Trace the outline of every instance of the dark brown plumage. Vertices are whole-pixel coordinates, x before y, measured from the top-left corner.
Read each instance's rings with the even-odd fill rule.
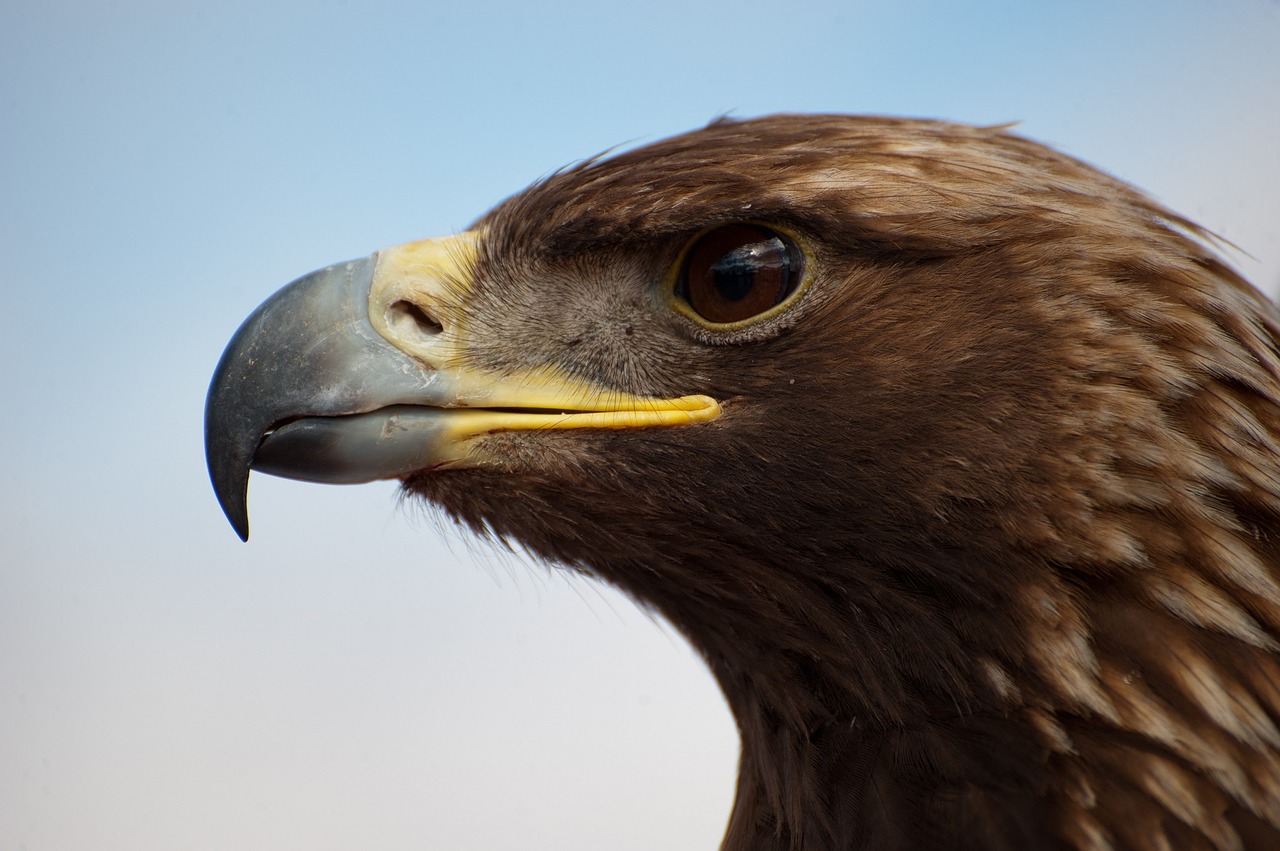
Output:
[[[884,118],[777,116],[709,128],[557,173],[502,204],[476,224],[475,253],[455,265],[468,297],[415,303],[418,332],[451,344],[444,368],[506,377],[549,367],[597,389],[659,400],[698,394],[718,401],[720,416],[678,428],[498,428],[469,435],[465,459],[450,456],[404,476],[405,493],[432,502],[482,534],[516,540],[537,554],[613,584],[665,615],[704,655],[735,715],[744,741],[738,790],[725,849],[1266,849],[1280,847],[1280,452],[1280,318],[1270,304],[1206,248],[1203,231],[1115,179],[1002,129]],[[698,319],[677,279],[688,246],[701,235],[739,222],[763,227],[803,254],[804,283],[756,322],[709,324]],[[470,398],[444,407],[523,407]]]

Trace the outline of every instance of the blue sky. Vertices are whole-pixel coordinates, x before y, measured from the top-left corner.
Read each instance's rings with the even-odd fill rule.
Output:
[[[1248,251],[1230,259],[1270,293],[1280,289],[1280,9],[1276,0],[1039,3],[991,2],[700,3],[305,3],[5,2],[0,6],[0,381],[5,472],[0,492],[0,849],[715,848],[730,805],[737,739],[714,684],[679,638],[611,592],[473,544],[424,511],[397,506],[392,485],[329,489],[255,477],[250,491],[254,538],[242,545],[225,523],[206,481],[201,442],[203,396],[215,362],[242,317],[297,274],[399,242],[455,230],[547,171],[615,145],[658,139],[727,112],[824,111],[928,115],[981,123],[1007,122],[1133,182]]]

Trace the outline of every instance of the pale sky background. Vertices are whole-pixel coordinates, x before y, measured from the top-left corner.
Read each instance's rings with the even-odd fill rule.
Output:
[[[980,123],[1007,122],[1131,181],[1250,252],[1230,259],[1267,291],[1280,287],[1280,3],[1270,0],[1116,2],[867,2],[423,3],[355,2],[81,3],[0,1],[0,447],[0,851],[202,849],[669,849],[716,848],[731,802],[737,738],[714,683],[680,638],[609,591],[473,545],[422,512],[398,508],[391,484],[330,489],[255,476],[251,486],[252,540],[242,545],[224,520],[206,479],[201,436],[204,391],[223,346],[252,307],[297,275],[395,243],[455,230],[547,171],[617,144],[658,139],[728,112],[837,111],[935,116]]]

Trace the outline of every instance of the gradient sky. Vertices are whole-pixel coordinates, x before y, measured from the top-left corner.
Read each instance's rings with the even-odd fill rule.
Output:
[[[677,635],[608,590],[472,543],[427,512],[399,507],[391,484],[329,489],[255,476],[250,490],[254,538],[242,545],[225,522],[207,483],[201,439],[203,394],[221,350],[245,314],[293,276],[394,243],[455,230],[549,170],[608,148],[691,129],[724,112],[747,116],[777,111],[876,112],[1007,123],[1128,179],[1241,247],[1229,257],[1264,290],[1280,289],[1280,3],[1270,0],[1036,3],[988,2],[463,3],[311,2],[2,2],[0,6],[0,443],[6,450],[0,497],[0,851],[148,849],[713,849],[730,807],[737,738],[713,681]]]

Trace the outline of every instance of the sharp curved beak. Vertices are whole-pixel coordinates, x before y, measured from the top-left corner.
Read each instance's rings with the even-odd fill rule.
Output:
[[[229,342],[210,383],[205,412],[206,457],[215,495],[240,539],[248,538],[247,488],[250,468],[278,476],[327,483],[356,483],[393,478],[433,467],[483,464],[482,453],[474,453],[474,438],[499,431],[577,428],[641,428],[707,421],[719,416],[719,405],[709,397],[645,398],[587,384],[548,365],[516,373],[493,374],[470,366],[467,356],[467,298],[474,275],[478,235],[470,232],[443,239],[411,243],[314,272],[287,285],[253,312]]]
[[[401,352],[375,331],[368,318],[368,297],[377,258],[373,257],[331,266],[298,279],[275,294],[250,315],[231,340],[215,372],[207,397],[205,422],[206,454],[212,483],[224,512],[242,539],[248,538],[247,489],[249,471],[265,435],[305,422],[307,418],[370,412],[393,404],[428,405],[444,403],[440,374]],[[272,452],[267,452],[267,471],[306,478],[308,469],[322,475],[333,468],[343,453],[318,453],[313,464],[288,456],[271,461]],[[367,481],[378,477],[375,470],[371,478],[347,477],[347,481]]]

